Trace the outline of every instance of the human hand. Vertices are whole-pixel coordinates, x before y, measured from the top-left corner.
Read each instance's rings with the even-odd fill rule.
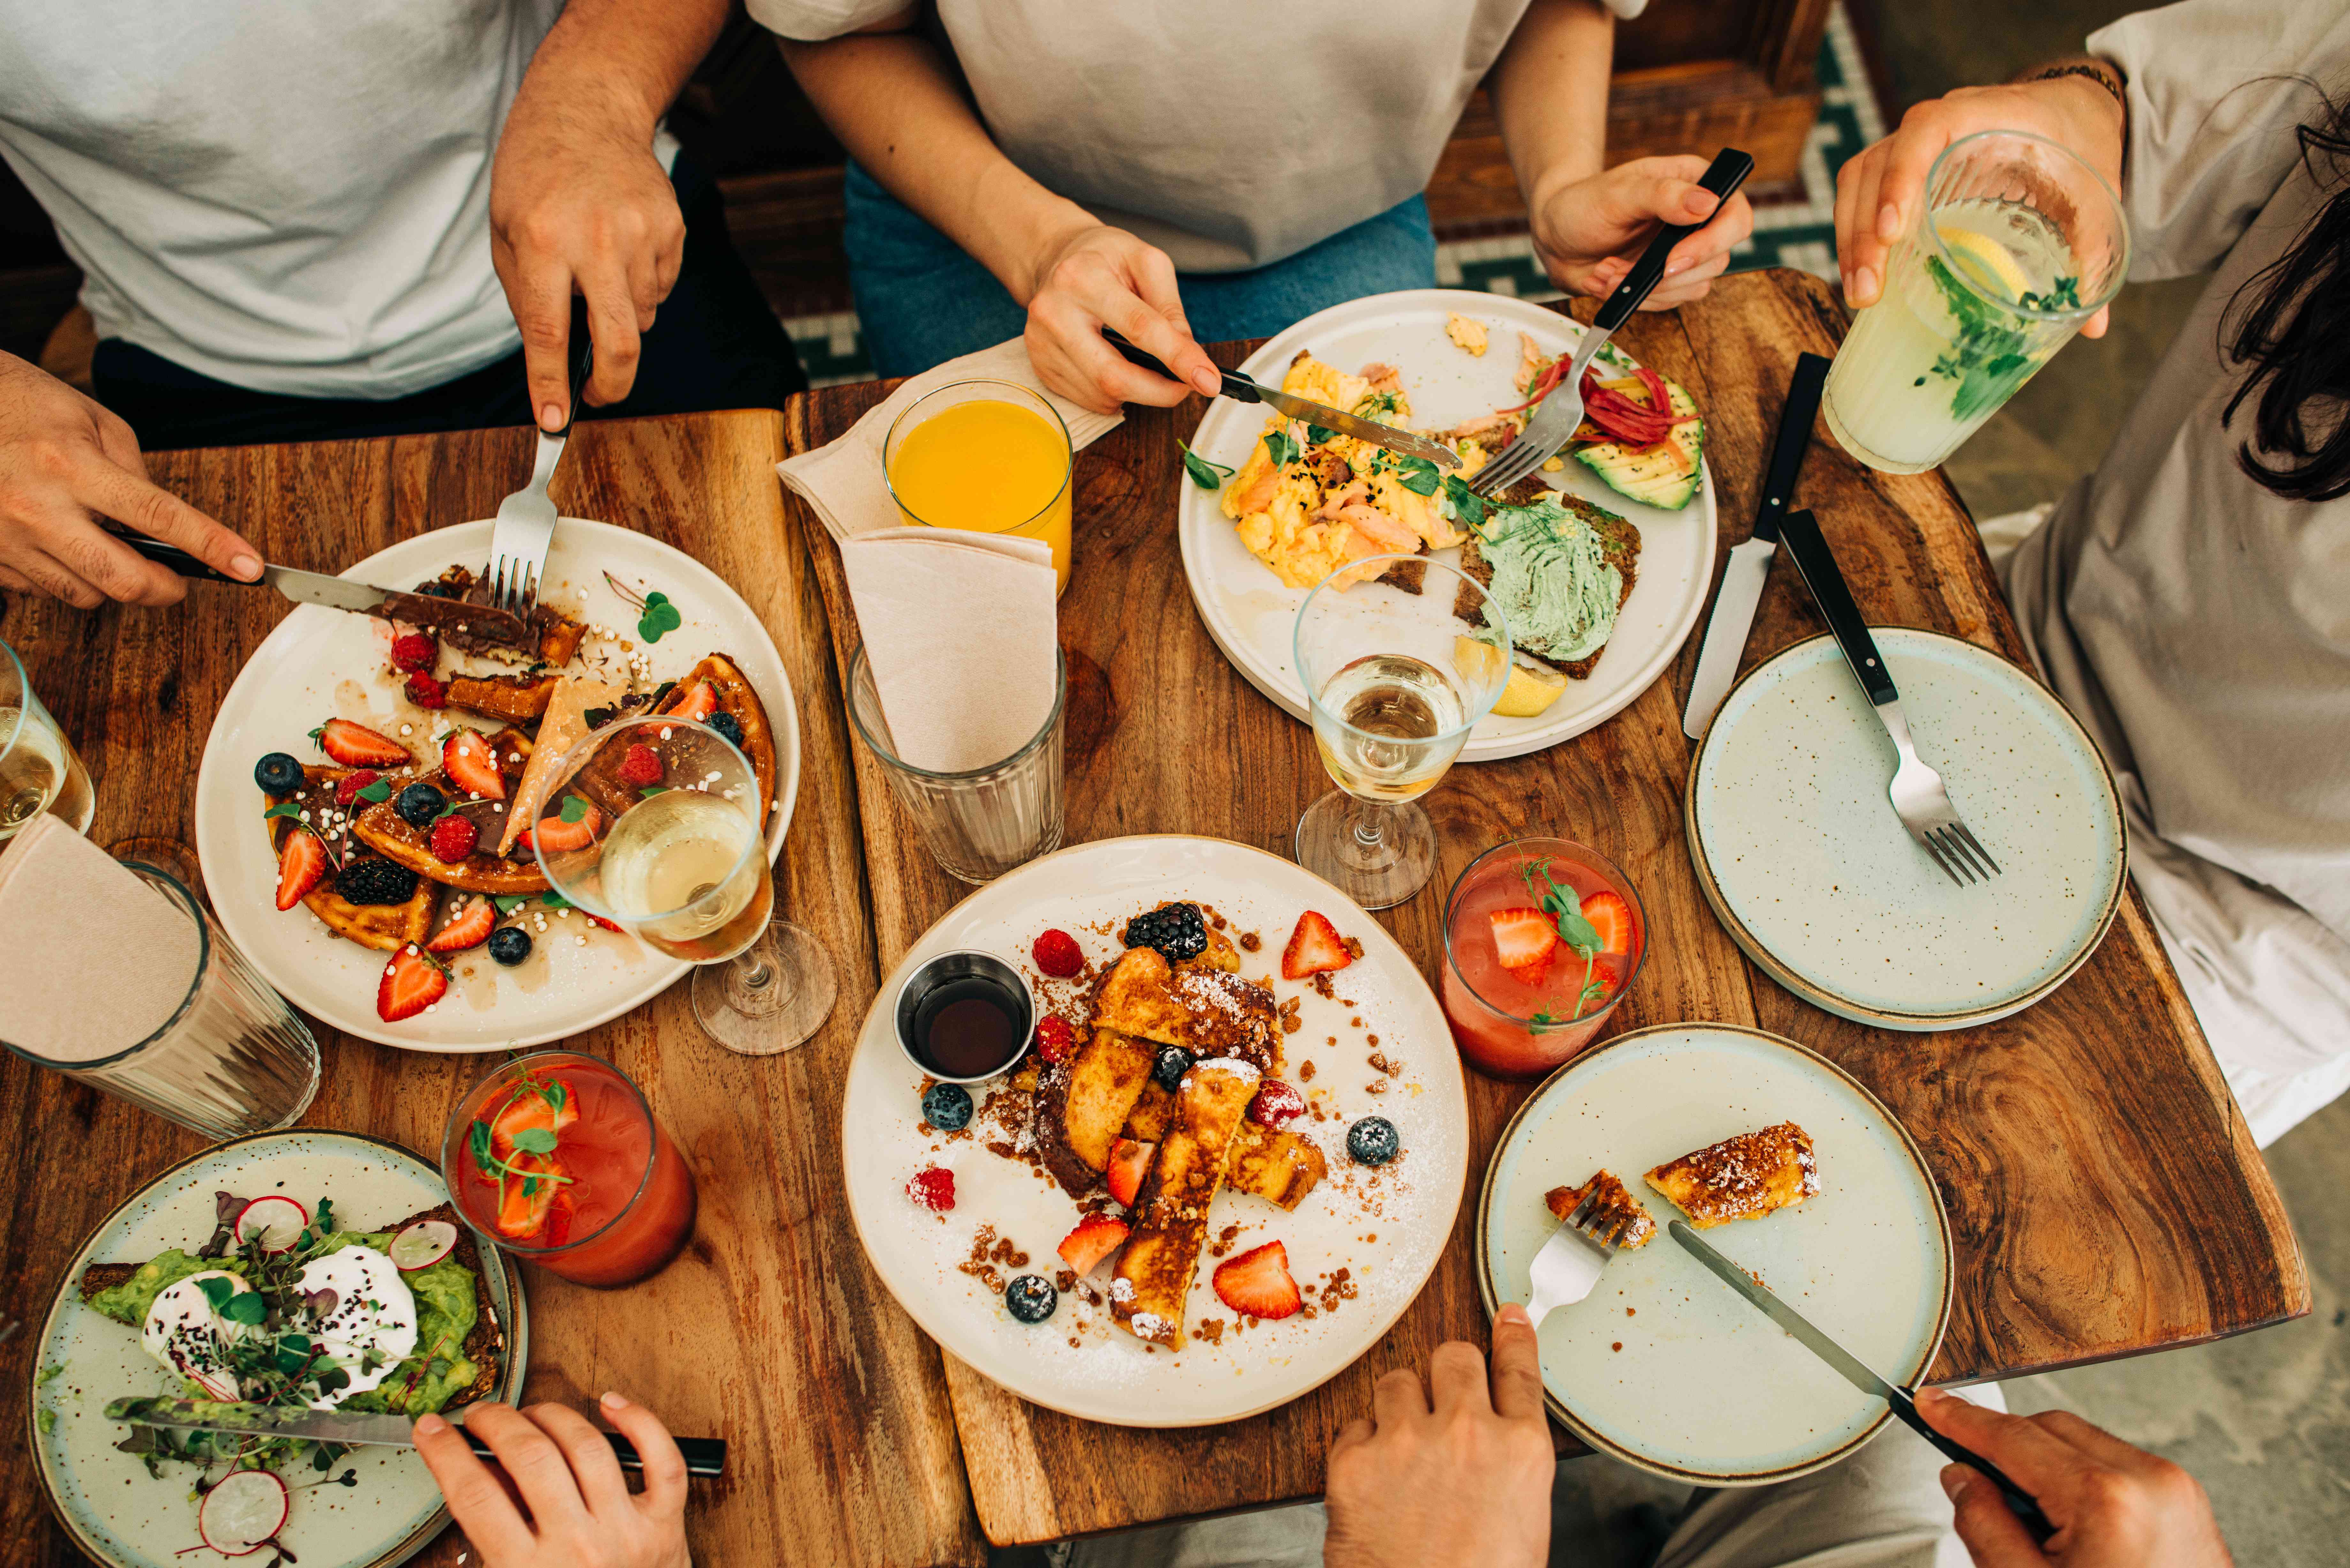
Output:
[[[1731,249],[1752,231],[1752,211],[1742,193],[1723,203],[1696,182],[1710,165],[1696,155],[1640,158],[1535,195],[1532,229],[1535,253],[1555,285],[1571,293],[1604,297],[1620,284],[1661,223],[1702,224],[1673,247],[1664,275],[1640,308],[1661,311],[1702,297],[1728,265]]]
[[[1986,1409],[1938,1390],[1921,1389],[1916,1397],[1918,1413],[1935,1428],[1982,1456],[2033,1497],[2056,1531],[2043,1548],[2034,1543],[1992,1482],[1969,1466],[1950,1464],[1939,1478],[1956,1510],[1955,1529],[1979,1568],[2033,1568],[2051,1563],[2072,1568],[2229,1568],[2232,1562],[2201,1486],[2183,1469],[2130,1446],[2067,1411],[2052,1411],[2026,1418]]]
[[[1047,389],[1098,412],[1115,413],[1123,402],[1172,407],[1195,389],[1212,397],[1222,384],[1217,369],[1193,338],[1180,303],[1173,265],[1165,253],[1122,230],[1091,222],[1059,233],[1045,243],[1034,264],[1024,341],[1033,364]],[[1099,332],[1107,324],[1175,371],[1182,380],[1171,380],[1135,367],[1111,348]]]
[[[684,1460],[663,1424],[649,1411],[608,1392],[600,1400],[605,1416],[633,1443],[641,1458],[644,1490],[631,1494],[606,1435],[568,1407],[542,1403],[521,1412],[494,1402],[468,1407],[465,1425],[489,1443],[527,1513],[447,1419],[427,1415],[414,1425],[416,1445],[448,1502],[452,1516],[489,1568],[690,1568],[683,1519],[687,1483]]]
[[[2019,130],[2046,137],[2085,159],[2116,192],[2120,189],[2126,124],[2124,110],[2106,88],[2075,75],[2008,85],[1961,88],[1908,109],[1898,130],[1846,161],[1839,170],[1834,213],[1837,257],[1846,300],[1856,309],[1874,304],[1882,292],[1887,256],[1916,217],[1933,161],[1952,141],[1983,130]],[[2098,338],[2107,327],[2107,311],[2102,307],[2082,326],[2082,336]]]
[[[122,419],[24,359],[0,352],[0,588],[40,593],[87,609],[110,599],[151,607],[177,603],[186,593],[186,579],[135,553],[98,526],[101,516],[180,547],[236,578],[255,579],[263,569],[258,552],[239,535],[151,483],[134,433]]]
[[[1374,1418],[1352,1421],[1334,1441],[1327,1461],[1325,1568],[1540,1568],[1547,1557],[1555,1455],[1545,1422],[1536,1334],[1523,1307],[1503,1306],[1493,1327],[1490,1388],[1486,1359],[1473,1345],[1457,1342],[1439,1345],[1429,1366],[1433,1404],[1412,1369],[1389,1371],[1374,1385]]]

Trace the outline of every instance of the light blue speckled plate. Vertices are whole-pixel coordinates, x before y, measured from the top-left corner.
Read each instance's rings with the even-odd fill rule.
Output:
[[[2118,908],[2126,870],[2125,836],[2117,794],[2101,755],[2070,712],[2027,671],[1977,646],[1931,631],[1877,628],[1871,632],[1897,684],[1921,757],[1942,774],[1953,805],[2003,872],[1987,883],[1957,887],[1908,836],[1885,795],[1897,757],[1834,639],[1825,635],[1790,647],[1748,673],[1726,697],[1692,764],[1684,810],[1690,847],[1707,898],[1743,950],[1779,983],[1820,1008],[1867,1024],[1917,1032],[1970,1027],[2011,1014],[2048,995],[2093,953]]]
[[[95,1262],[141,1262],[170,1247],[195,1248],[213,1232],[217,1190],[252,1197],[280,1192],[312,1209],[321,1195],[333,1199],[338,1215],[365,1228],[386,1226],[448,1200],[438,1169],[400,1146],[346,1132],[294,1131],[260,1135],[215,1146],[166,1171],[108,1217],[68,1265],[40,1334],[28,1400],[31,1450],[52,1510],[84,1552],[112,1568],[177,1568],[224,1559],[200,1547],[188,1466],[169,1466],[162,1480],[149,1476],[141,1460],[114,1449],[128,1428],[101,1416],[108,1401],[127,1395],[177,1393],[173,1380],[141,1349],[140,1334],[83,1305],[77,1286],[85,1268]],[[358,1472],[356,1487],[323,1486],[296,1491],[283,1542],[301,1568],[384,1568],[403,1562],[437,1535],[449,1518],[439,1490],[418,1454],[407,1449],[363,1447],[336,1465]],[[518,1276],[502,1255],[484,1248],[493,1309],[506,1330],[507,1354],[496,1397],[512,1400],[526,1369],[529,1329]],[[294,1487],[317,1478],[307,1470],[285,1474]],[[39,1429],[44,1410],[53,1413],[50,1430]]]
[[[1528,1299],[1531,1261],[1557,1227],[1544,1200],[1552,1187],[1581,1184],[1603,1166],[1624,1181],[1659,1223],[1653,1241],[1609,1261],[1592,1296],[1550,1314],[1539,1330],[1548,1410],[1592,1447],[1652,1473],[1700,1486],[1759,1485],[1788,1479],[1837,1461],[1870,1439],[1891,1417],[1886,1403],[1860,1393],[1683,1251],[1662,1229],[1679,1211],[1642,1181],[1642,1172],[1729,1137],[1792,1120],[1812,1136],[1822,1191],[1794,1209],[1709,1230],[1707,1239],[1880,1374],[1913,1386],[1932,1365],[1951,1304],[1950,1229],[1921,1153],[1889,1110],[1841,1069],[1794,1042],[1742,1026],[1684,1023],[1630,1032],[1577,1055],[1535,1090],[1505,1128],[1489,1168],[1479,1209],[1475,1250],[1486,1310]]]

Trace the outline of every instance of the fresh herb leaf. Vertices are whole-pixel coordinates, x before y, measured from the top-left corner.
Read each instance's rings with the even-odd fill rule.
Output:
[[[524,905],[532,901],[532,895],[503,895],[494,897],[492,901],[501,916],[510,915]]]
[[[1432,496],[1441,484],[1442,477],[1436,465],[1428,460],[1404,455],[1393,455],[1390,460],[1391,466],[1401,476],[1399,481],[1405,489],[1422,496]]]
[[[520,1129],[514,1136],[513,1142],[515,1148],[525,1153],[544,1155],[553,1153],[557,1146],[557,1135],[549,1128],[534,1127]]]
[[[1446,475],[1442,481],[1443,493],[1452,504],[1455,516],[1471,527],[1482,526],[1491,511],[1490,504],[1470,488],[1466,481],[1456,475]]]
[[[227,1278],[215,1276],[198,1280],[199,1287],[213,1312],[221,1314],[236,1293],[234,1284]]]
[[[265,812],[265,819],[291,818],[298,822],[303,809],[297,801],[290,799],[270,808]]]
[[[390,798],[393,789],[390,781],[385,778],[380,778],[357,792],[356,798],[371,803],[380,803]]]
[[[649,784],[640,787],[639,792],[640,797],[648,798],[664,792],[669,786],[659,784]]]
[[[495,1175],[495,1163],[494,1159],[491,1129],[487,1121],[476,1119],[469,1130],[469,1151],[477,1167],[485,1174]]]
[[[598,729],[610,722],[615,716],[615,710],[609,707],[596,707],[583,710],[582,719],[589,730]]]
[[[1335,439],[1336,432],[1317,425],[1307,425],[1306,430],[1307,441],[1311,445],[1318,445],[1325,444]]]
[[[1956,383],[1950,402],[1953,417],[1965,421],[1990,411],[2012,395],[2037,367],[2026,332],[2017,325],[2019,318],[1975,294],[1938,255],[1926,258],[1927,274],[1939,291],[1957,327],[1950,347],[1934,363],[1930,373]],[[2052,296],[2075,281],[2061,278]],[[2026,304],[2038,297],[2027,295]]]
[[[1274,468],[1281,468],[1296,460],[1301,454],[1297,442],[1287,431],[1286,427],[1277,426],[1264,434],[1263,441]]]
[[[218,1314],[224,1320],[248,1326],[258,1326],[268,1314],[268,1303],[259,1292],[248,1291],[232,1295],[226,1304],[218,1308]]]
[[[661,592],[653,592],[646,596],[644,612],[638,624],[639,636],[647,643],[657,643],[666,633],[679,629],[682,623],[681,614]]]
[[[540,895],[541,903],[547,909],[565,909],[573,907],[568,899],[559,893],[551,888]]]
[[[1177,444],[1182,452],[1185,470],[1193,483],[1201,488],[1211,491],[1218,489],[1235,471],[1230,467],[1214,462],[1200,455],[1178,438]]]
[[[589,808],[589,803],[577,794],[566,795],[558,813],[560,821],[567,825],[577,824],[584,819]]]

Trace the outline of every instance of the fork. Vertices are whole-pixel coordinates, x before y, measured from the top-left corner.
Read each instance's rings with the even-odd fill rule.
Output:
[[[1781,523],[1782,539],[1897,750],[1899,763],[1888,785],[1888,798],[1907,831],[1955,884],[1964,887],[2001,874],[2001,869],[1954,809],[1940,774],[1918,756],[1898,692],[1812,512],[1789,513]]]
[[[536,607],[546,557],[556,520],[556,511],[546,492],[567,443],[567,440],[592,367],[592,347],[584,298],[573,297],[568,348],[569,396],[567,421],[559,431],[539,430],[533,473],[527,484],[502,500],[495,517],[485,580],[490,606],[527,618]]]
[[[1532,1262],[1530,1281],[1533,1293],[1526,1311],[1536,1328],[1551,1311],[1580,1302],[1595,1288],[1603,1267],[1617,1251],[1623,1231],[1631,1221],[1629,1215],[1612,1219],[1601,1212],[1596,1193],[1586,1194],[1573,1213],[1560,1225]]]
[[[1533,472],[1570,441],[1582,422],[1586,407],[1581,379],[1596,354],[1654,289],[1662,277],[1672,248],[1699,225],[1663,225],[1584,331],[1571,367],[1545,398],[1515,441],[1467,483],[1479,495],[1494,495]],[[1755,167],[1751,155],[1727,148],[1717,154],[1698,184],[1726,202]]]

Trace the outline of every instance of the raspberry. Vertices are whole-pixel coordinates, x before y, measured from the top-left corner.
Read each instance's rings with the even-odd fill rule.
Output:
[[[663,767],[660,758],[648,744],[635,743],[629,746],[619,771],[620,778],[629,784],[641,786],[660,783],[663,776]]]
[[[926,1167],[915,1174],[908,1184],[907,1191],[910,1199],[920,1206],[942,1213],[951,1210],[955,1205],[954,1178],[951,1170],[936,1167]]]
[[[429,843],[432,854],[442,862],[452,864],[463,861],[473,852],[479,839],[479,831],[473,820],[454,814],[442,816],[433,824],[430,833]]]
[[[1303,1115],[1307,1109],[1306,1104],[1299,1091],[1285,1082],[1269,1078],[1263,1083],[1248,1109],[1249,1117],[1264,1127],[1277,1128]]]
[[[1053,929],[1045,931],[1035,940],[1031,953],[1038,969],[1050,977],[1066,979],[1077,975],[1083,968],[1083,955],[1075,939],[1064,930]]]
[[[1066,1021],[1055,1015],[1048,1015],[1037,1025],[1035,1035],[1036,1053],[1047,1063],[1059,1064],[1069,1060],[1076,1053],[1076,1038],[1074,1031]]]
[[[337,784],[335,799],[338,806],[348,807],[352,805],[359,791],[377,782],[381,774],[372,770],[361,769],[344,775]]]
[[[391,644],[390,655],[392,665],[402,672],[431,671],[437,659],[437,646],[432,635],[421,632],[411,632],[397,637]]]
[[[411,702],[421,708],[434,710],[445,708],[447,701],[445,684],[421,670],[410,675],[405,684],[405,693]]]

